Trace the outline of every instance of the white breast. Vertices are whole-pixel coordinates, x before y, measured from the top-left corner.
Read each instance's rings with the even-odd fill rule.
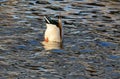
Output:
[[[47,28],[45,32],[45,37],[44,35],[45,39],[47,37],[49,41],[52,41],[61,42],[60,35],[60,30],[56,25],[50,24],[46,24]]]

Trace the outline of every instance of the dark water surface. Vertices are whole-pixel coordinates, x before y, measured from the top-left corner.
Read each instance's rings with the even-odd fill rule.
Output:
[[[0,79],[120,79],[120,0],[42,0],[0,0]],[[61,13],[63,22],[64,32],[64,42],[61,50],[60,48],[61,44],[57,43],[47,43],[43,42],[43,35],[46,27],[43,18],[44,15],[50,15],[56,19],[60,12]]]

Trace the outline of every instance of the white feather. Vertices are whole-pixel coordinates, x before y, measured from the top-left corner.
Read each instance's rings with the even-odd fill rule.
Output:
[[[43,37],[48,38],[49,41],[52,41],[61,42],[60,35],[60,30],[56,25],[50,24],[46,24],[47,28],[45,32],[45,36]]]
[[[49,23],[51,22],[44,16],[45,20]]]

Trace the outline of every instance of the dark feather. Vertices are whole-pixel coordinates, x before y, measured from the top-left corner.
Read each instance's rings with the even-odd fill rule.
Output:
[[[57,26],[58,28],[58,21],[54,20],[53,20],[50,18],[45,16],[44,18],[46,22],[46,23],[51,24],[53,24]]]

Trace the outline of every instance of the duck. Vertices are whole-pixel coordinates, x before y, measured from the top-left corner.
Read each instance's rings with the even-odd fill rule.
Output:
[[[44,41],[47,42],[62,42],[63,40],[63,32],[62,23],[61,16],[58,17],[58,21],[51,19],[50,17],[44,16],[44,17],[46,24],[46,29],[44,35]]]

